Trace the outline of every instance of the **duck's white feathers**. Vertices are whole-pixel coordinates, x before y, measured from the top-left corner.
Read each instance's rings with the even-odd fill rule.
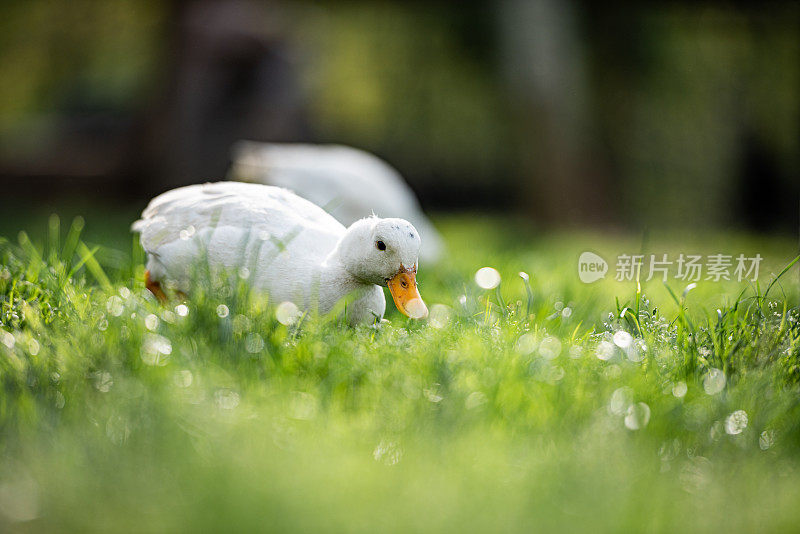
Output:
[[[243,228],[258,228],[278,237],[295,227],[301,227],[310,232],[318,233],[338,239],[345,231],[345,227],[329,214],[311,202],[299,197],[288,190],[277,187],[263,187],[253,184],[230,182],[221,182],[194,185],[171,190],[153,199],[142,213],[142,218],[133,224],[133,229],[141,233],[141,241],[145,248],[155,248],[167,242],[179,239],[182,231],[192,226],[198,231],[207,227],[232,225]]]
[[[267,143],[240,141],[233,148],[233,166],[231,175],[234,179],[286,188],[322,207],[346,226],[373,213],[380,217],[397,217],[410,221],[422,235],[421,258],[427,261],[436,261],[441,254],[442,244],[441,236],[423,212],[416,197],[398,171],[381,159],[365,151],[342,145],[322,145]]]
[[[254,288],[265,290],[276,303],[288,300],[307,308],[317,305],[324,314],[343,296],[359,288],[357,283],[347,277],[329,256],[345,231],[344,226],[318,206],[284,189],[255,184],[231,182],[220,182],[185,187],[169,191],[152,200],[132,229],[141,234],[141,244],[148,254],[147,266],[153,280],[171,280],[180,288],[188,288],[190,279],[197,274],[196,269],[208,266],[213,270],[223,269],[247,273]],[[375,285],[364,292],[369,308],[381,315],[386,307],[382,290]]]

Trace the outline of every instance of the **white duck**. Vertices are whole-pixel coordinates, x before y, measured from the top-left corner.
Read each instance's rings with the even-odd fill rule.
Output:
[[[211,271],[248,269],[250,283],[254,288],[267,292],[273,302],[291,301],[300,308],[327,313],[345,296],[350,295],[355,299],[347,306],[347,319],[351,324],[375,322],[383,316],[386,304],[381,286],[388,286],[398,310],[411,318],[427,317],[427,309],[417,290],[416,278],[417,260],[421,239],[415,227],[403,219],[370,217],[358,220],[346,228],[318,206],[284,189],[264,185],[233,182],[220,182],[179,188],[160,195],[152,200],[132,229],[141,234],[141,243],[147,254],[147,286],[158,298],[164,298],[159,282],[169,281],[184,292],[190,288],[189,281],[201,262],[207,261]]]
[[[343,224],[348,225],[373,213],[383,217],[400,217],[413,223],[423,237],[420,255],[423,262],[434,263],[440,257],[443,246],[441,236],[423,213],[416,197],[397,170],[379,158],[365,151],[340,145],[280,144],[249,141],[240,141],[233,146],[231,177],[235,180],[258,183],[286,188],[324,208]]]

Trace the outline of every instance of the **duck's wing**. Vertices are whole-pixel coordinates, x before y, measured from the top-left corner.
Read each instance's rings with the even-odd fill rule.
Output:
[[[249,231],[265,232],[279,239],[292,235],[302,234],[306,239],[317,237],[322,240],[335,242],[344,232],[344,227],[330,215],[317,206],[284,189],[262,185],[231,182],[219,182],[183,187],[167,192],[153,199],[143,212],[142,218],[133,224],[132,229],[140,233],[142,246],[149,252],[155,252],[163,245],[212,229],[224,227]]]

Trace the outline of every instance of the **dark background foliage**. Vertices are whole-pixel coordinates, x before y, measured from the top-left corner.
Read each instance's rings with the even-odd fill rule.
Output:
[[[429,210],[514,210],[543,225],[613,227],[637,231],[654,227],[729,229],[787,233],[797,231],[800,178],[800,10],[797,3],[685,2],[626,4],[550,0],[487,2],[312,2],[85,0],[4,1],[0,9],[0,179],[4,184],[3,205],[59,203],[70,197],[140,206],[151,195],[176,185],[225,178],[231,144],[238,139],[345,143],[373,151],[399,168]]]

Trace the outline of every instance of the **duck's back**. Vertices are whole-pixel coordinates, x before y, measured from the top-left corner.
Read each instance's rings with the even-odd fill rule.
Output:
[[[406,219],[413,223],[422,237],[422,256],[434,262],[439,256],[443,245],[440,235],[424,214],[414,193],[397,170],[378,157],[365,151],[342,145],[317,145],[282,143],[264,143],[240,140],[234,147],[232,176],[236,179],[286,188],[322,207],[345,225],[372,214],[382,217],[394,217]]]
[[[328,254],[332,251],[345,229],[338,221],[317,206],[284,189],[264,185],[230,182],[220,182],[185,187],[169,191],[152,200],[132,229],[141,233],[141,243],[149,255],[148,268],[155,280],[169,278],[184,286],[193,273],[189,271],[203,261],[213,268],[237,269],[252,277],[251,283],[268,290],[274,298],[296,300],[298,288],[303,289]]]
[[[323,207],[345,225],[374,213],[382,217],[403,217],[416,216],[421,213],[415,197],[398,172],[382,160],[369,153],[349,147],[336,145],[277,144],[240,141],[234,148],[234,174],[241,179],[287,188],[318,205]]]

